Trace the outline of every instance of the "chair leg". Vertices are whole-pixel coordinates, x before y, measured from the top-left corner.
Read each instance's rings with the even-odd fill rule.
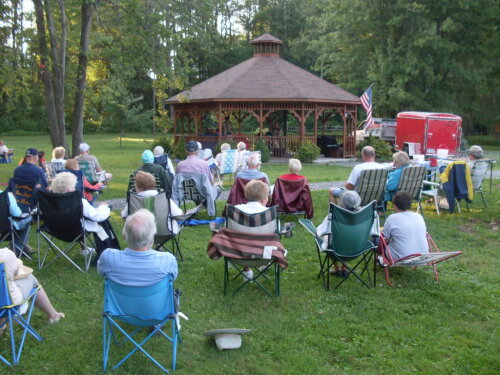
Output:
[[[438,272],[436,264],[433,264],[433,270],[435,278],[435,281],[438,282],[439,282],[439,279]]]
[[[395,286],[391,283],[389,273],[389,268],[388,266],[384,266],[384,271],[387,285],[391,287],[393,287]]]
[[[482,191],[477,192],[481,195],[482,200],[485,210],[487,207],[483,194],[483,193]]]

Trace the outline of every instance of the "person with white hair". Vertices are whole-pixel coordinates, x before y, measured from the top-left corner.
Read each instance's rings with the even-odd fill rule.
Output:
[[[156,228],[154,215],[146,209],[140,209],[128,217],[126,221],[122,233],[129,247],[124,250],[109,248],[103,252],[98,262],[97,267],[98,272],[106,278],[122,285],[137,287],[143,287],[156,284],[165,278],[170,275],[176,280],[178,273],[178,268],[176,258],[168,252],[161,252],[152,249]]]
[[[86,199],[82,197],[84,227],[86,231],[94,233],[95,244],[98,257],[102,251],[107,247],[106,245],[110,243],[114,244],[118,242],[108,221],[110,214],[110,207],[106,202],[102,202],[96,207],[92,206]],[[74,192],[76,188],[77,178],[72,172],[61,172],[52,180],[51,187],[52,192],[61,194],[70,192]],[[90,249],[84,249],[81,251],[86,251]]]
[[[12,161],[10,157],[11,156],[9,148],[5,145],[3,140],[0,140],[0,156],[2,156],[2,158],[0,158],[0,163],[11,163]]]
[[[261,164],[258,156],[259,155],[253,154],[247,158],[246,163],[248,168],[238,172],[235,178],[240,178],[249,180],[256,179],[260,179],[264,178],[266,183],[269,185],[269,179],[267,175],[263,172],[259,171],[258,168]]]
[[[242,152],[246,150],[246,143],[244,142],[239,142],[237,145],[237,150],[238,152]]]
[[[381,169],[384,167],[375,161],[375,149],[371,146],[364,146],[361,152],[363,163],[356,165],[351,172],[348,179],[345,183],[343,187],[339,188],[332,188],[329,192],[329,196],[330,202],[336,203],[338,198],[340,198],[346,190],[355,190],[358,181],[361,174],[363,170],[374,169]]]
[[[231,149],[231,145],[227,143],[223,143],[220,148],[221,152],[216,155],[215,160],[218,166],[219,165],[220,165],[222,161],[222,156],[224,151],[232,150]]]
[[[350,190],[346,190],[341,197],[340,207],[350,211],[355,212],[360,209],[361,199],[359,195],[356,191]],[[328,248],[329,236],[331,233],[331,217],[329,213],[324,219],[322,223],[318,226],[316,231],[317,235],[323,238],[322,249],[325,250]],[[338,262],[334,262],[334,270],[330,270],[330,274],[335,275],[341,277],[345,277],[347,274],[347,272],[343,266],[341,270],[339,267]]]
[[[76,156],[75,158],[79,162],[93,162],[95,167],[96,171],[100,175],[105,176],[98,182],[102,182],[104,180],[110,181],[112,178],[112,174],[103,170],[97,158],[89,153],[90,147],[87,143],[83,142],[79,146],[80,155]]]
[[[169,154],[166,154],[163,147],[159,145],[155,147],[154,147],[153,151],[154,157],[154,164],[157,164],[163,166],[166,170],[172,177],[172,178],[175,177],[175,170],[174,170],[172,162],[168,155]]]
[[[306,178],[298,173],[302,170],[302,165],[300,161],[300,160],[291,158],[293,159],[289,159],[288,167],[290,173],[286,174],[283,175],[278,178],[292,181],[299,180]]]
[[[56,162],[65,163],[66,161],[64,157],[65,157],[65,148],[61,146],[57,147],[55,147],[52,152],[52,158],[51,162]]]

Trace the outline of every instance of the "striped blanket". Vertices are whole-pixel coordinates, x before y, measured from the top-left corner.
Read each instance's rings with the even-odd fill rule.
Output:
[[[278,235],[273,233],[269,234],[251,234],[232,230],[228,228],[224,228],[213,236],[208,245],[207,250],[208,255],[211,259],[216,260],[223,256],[236,259],[263,259],[264,247],[269,246],[273,246],[277,249],[272,251],[271,258],[275,260],[281,268],[286,269],[288,264],[285,255],[285,250],[279,239]]]

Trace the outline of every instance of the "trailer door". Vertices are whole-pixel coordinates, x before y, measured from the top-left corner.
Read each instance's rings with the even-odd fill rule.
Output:
[[[460,137],[460,128],[459,121],[453,120],[429,118],[428,120],[426,150],[426,154],[436,154],[438,149],[448,149],[450,154],[456,154],[457,148]]]

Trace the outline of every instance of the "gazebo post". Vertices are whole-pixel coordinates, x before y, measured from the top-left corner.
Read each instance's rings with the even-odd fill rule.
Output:
[[[317,143],[317,123],[319,112],[320,111],[316,108],[315,108],[314,113],[314,137]],[[316,107],[316,105],[314,106]]]
[[[304,103],[302,103],[301,105],[300,128],[300,137],[302,143],[304,141],[305,131],[305,122]]]
[[[219,140],[219,144],[221,142],[222,138],[222,116],[221,103],[219,103],[218,108],[218,131],[219,137],[218,135]]]
[[[347,121],[346,117],[347,113],[346,111],[346,107],[345,104],[343,110],[340,110],[342,115],[343,121],[343,146],[344,144],[343,151],[343,157],[345,157],[346,153],[346,149],[348,148],[347,141],[346,132],[347,134]]]
[[[174,142],[175,142],[177,131],[177,122],[178,114],[176,110],[175,112],[175,107],[173,106],[174,107],[173,112],[173,128]]]
[[[259,127],[260,131],[259,134],[259,139],[262,139],[263,131],[263,104],[264,103],[260,102],[259,123]]]

